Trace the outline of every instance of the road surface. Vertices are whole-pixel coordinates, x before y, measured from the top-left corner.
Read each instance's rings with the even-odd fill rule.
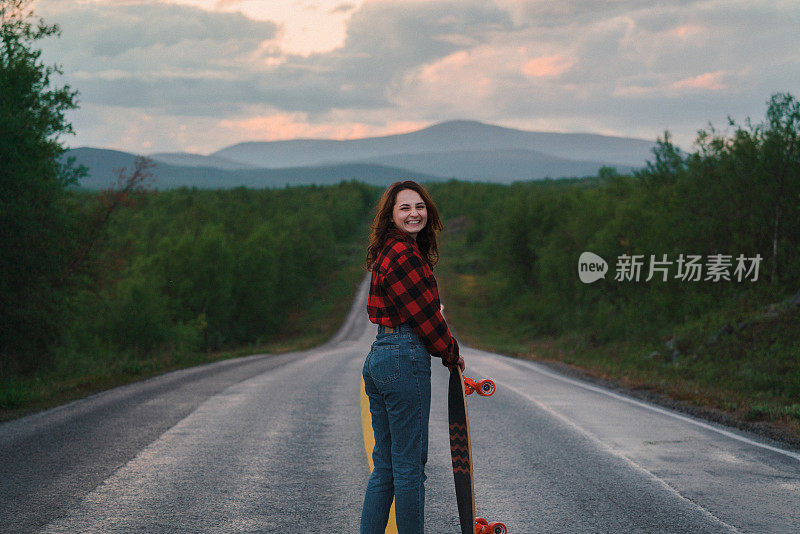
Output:
[[[360,369],[375,332],[364,312],[366,285],[362,285],[348,320],[334,339],[315,350],[281,355],[257,355],[174,372],[91,396],[64,406],[0,425],[0,532],[357,532],[364,487],[369,473],[360,408]],[[567,532],[800,532],[800,455],[750,435],[694,419],[556,373],[538,364],[465,348],[468,377],[492,377],[498,385],[493,398],[468,397],[473,440],[478,515],[505,522],[512,534]],[[434,358],[425,526],[428,533],[456,533],[458,526],[449,453],[446,406],[447,370]]]

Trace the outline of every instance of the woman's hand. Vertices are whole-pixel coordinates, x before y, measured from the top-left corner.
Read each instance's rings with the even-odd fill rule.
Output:
[[[452,365],[447,365],[445,366],[452,369],[458,366],[462,372],[465,370],[465,362],[462,356],[460,354],[459,357],[456,363]]]

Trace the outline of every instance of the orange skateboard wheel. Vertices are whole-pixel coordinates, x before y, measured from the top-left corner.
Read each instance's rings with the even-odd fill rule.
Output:
[[[475,523],[475,534],[506,534],[507,532],[506,526],[502,523],[496,522],[489,523],[486,519],[482,518],[476,518]]]
[[[495,384],[491,379],[485,379],[478,382],[477,384],[480,388],[479,394],[486,396],[491,396],[495,391]]]

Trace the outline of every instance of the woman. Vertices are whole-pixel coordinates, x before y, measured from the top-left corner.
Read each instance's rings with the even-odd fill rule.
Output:
[[[441,312],[437,286],[431,269],[438,260],[437,233],[443,228],[437,208],[424,188],[412,180],[393,183],[383,194],[372,227],[366,262],[372,273],[367,309],[371,321],[378,325],[378,334],[366,359],[363,371],[366,392],[369,398],[375,442],[373,457],[374,468],[368,483],[362,511],[361,534],[384,533],[391,504],[394,497],[398,529],[401,534],[424,532],[424,468],[427,458],[430,399],[430,355],[439,356],[445,366],[464,368],[457,341],[452,336]]]

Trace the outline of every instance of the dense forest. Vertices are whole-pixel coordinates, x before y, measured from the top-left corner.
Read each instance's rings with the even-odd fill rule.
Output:
[[[317,289],[330,286],[332,279],[360,263],[359,234],[369,212],[373,194],[371,188],[354,182],[328,187],[311,186],[273,190],[210,190],[182,189],[145,195],[141,207],[121,211],[110,226],[107,250],[124,251],[129,261],[117,280],[98,299],[94,292],[83,306],[87,317],[102,318],[90,324],[79,324],[77,330],[110,343],[115,349],[146,353],[164,344],[184,344],[191,350],[211,351],[264,341],[286,331],[288,318],[307,307],[318,305],[327,297]]]
[[[270,190],[201,190],[184,188],[163,192],[138,191],[117,208],[94,240],[77,280],[60,292],[60,315],[37,323],[39,316],[16,316],[28,328],[17,330],[3,340],[7,348],[17,337],[35,335],[31,327],[48,328],[50,344],[42,349],[7,351],[3,354],[0,403],[6,409],[25,406],[58,393],[39,389],[40,382],[54,382],[59,389],[87,389],[229,355],[233,351],[270,349],[282,341],[292,348],[300,338],[304,346],[321,342],[334,333],[351,302],[355,287],[363,276],[364,229],[377,192],[375,188],[350,181],[331,187],[309,186]],[[72,191],[65,200],[79,221],[98,211],[108,193]]]

